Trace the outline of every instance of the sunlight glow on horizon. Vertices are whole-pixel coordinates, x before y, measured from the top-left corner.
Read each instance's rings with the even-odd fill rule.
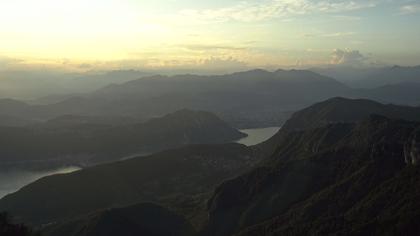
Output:
[[[407,23],[408,17],[412,23],[418,18],[416,5],[411,6],[411,1],[404,1],[400,4],[386,5],[388,1],[353,1],[339,0],[330,2],[318,0],[270,0],[241,2],[234,0],[201,3],[188,0],[173,1],[169,0],[158,1],[110,0],[78,0],[68,1],[46,0],[5,0],[0,3],[0,61],[8,61],[8,65],[12,65],[12,59],[21,60],[20,65],[37,64],[38,62],[64,65],[63,61],[69,61],[74,64],[83,63],[110,65],[111,62],[118,62],[116,66],[126,63],[146,67],[185,66],[201,65],[214,58],[254,66],[274,65],[329,64],[331,52],[336,48],[361,50],[365,54],[375,54],[376,60],[388,63],[413,64],[420,63],[420,56],[412,56],[420,51],[416,49],[406,48],[420,41],[420,32],[402,30],[399,26]],[[386,23],[378,23],[386,14],[396,12],[387,26],[406,35],[397,38],[387,35],[390,30],[386,28]],[[389,60],[392,55],[402,60]]]

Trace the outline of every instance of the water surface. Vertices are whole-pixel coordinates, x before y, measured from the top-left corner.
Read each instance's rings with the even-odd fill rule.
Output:
[[[280,127],[269,127],[267,128],[245,129],[239,131],[248,134],[248,136],[237,141],[235,142],[249,146],[258,144],[270,138],[279,131]]]
[[[0,170],[0,198],[1,198],[10,193],[15,192],[24,186],[41,178],[47,176],[57,174],[68,173],[80,170],[80,167],[70,166],[68,167],[64,167],[51,170],[41,171],[16,170]]]
[[[1,198],[10,193],[15,192],[24,186],[41,178],[47,176],[57,174],[68,173],[80,170],[80,167],[70,166],[46,171],[42,171],[14,170],[10,170],[4,171],[0,170],[0,198]],[[277,133],[280,127],[270,127],[266,128],[244,129],[239,131],[247,134],[248,136],[235,142],[249,146],[257,144],[262,142],[272,137],[276,133]],[[128,159],[132,156],[125,158]]]

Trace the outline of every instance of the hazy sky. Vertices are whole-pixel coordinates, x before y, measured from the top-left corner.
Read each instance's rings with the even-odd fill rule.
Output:
[[[0,0],[0,69],[46,65],[74,69],[92,69],[106,67],[142,68],[147,67],[238,67],[271,67],[329,64],[349,64],[362,65],[371,63],[411,65],[420,64],[420,0],[251,0],[247,1],[229,0],[149,0]]]

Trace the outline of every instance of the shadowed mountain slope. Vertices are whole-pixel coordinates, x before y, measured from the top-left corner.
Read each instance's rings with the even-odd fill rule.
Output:
[[[295,114],[273,138],[259,145],[248,147],[239,144],[197,145],[90,168],[69,174],[52,176],[41,179],[0,200],[0,210],[8,210],[23,221],[39,225],[56,221],[57,230],[75,218],[111,207],[121,207],[142,202],[156,202],[181,214],[200,231],[200,236],[305,235],[417,235],[420,231],[417,221],[420,217],[420,173],[418,164],[420,160],[420,123],[411,120],[417,120],[418,108],[379,104],[371,101],[336,98],[314,105]],[[307,119],[313,119],[313,125]]]
[[[395,232],[399,234],[407,232],[413,235],[420,230],[414,220],[420,218],[419,193],[418,188],[420,184],[419,172],[417,164],[420,157],[418,150],[420,124],[406,121],[394,120],[374,115],[356,124],[331,124],[320,128],[290,133],[287,139],[281,139],[274,154],[259,167],[237,178],[227,181],[217,188],[208,205],[210,217],[208,227],[206,231],[207,235],[230,235],[237,233],[244,235],[380,235],[385,232]]]
[[[231,127],[211,113],[186,110],[182,110],[171,114],[142,123],[122,125],[93,124],[64,119],[57,119],[42,125],[27,127],[0,127],[0,145],[4,148],[0,149],[0,161],[9,163],[33,160],[41,161],[48,160],[78,165],[89,165],[95,163],[112,160],[117,160],[128,156],[159,151],[191,144],[210,143],[224,143],[234,141],[246,135]]]
[[[315,104],[294,113],[288,121],[283,125],[281,130],[270,139],[253,147],[262,157],[270,156],[277,148],[278,144],[289,138],[289,133],[292,131],[299,131],[318,128],[337,123],[346,124],[357,123],[367,118],[371,115],[376,114],[395,119],[401,119],[411,121],[420,121],[420,108],[418,107],[401,106],[390,104],[382,104],[374,101],[363,99],[351,99],[339,97],[335,97]]]
[[[196,214],[195,202],[203,201],[202,197],[206,196],[215,186],[224,180],[235,176],[253,166],[256,162],[250,149],[244,145],[236,144],[220,144],[218,145],[197,145],[158,153],[150,156],[134,158],[129,160],[92,167],[68,174],[56,175],[43,178],[0,200],[0,209],[12,212],[22,221],[36,224],[52,222],[106,208],[124,206],[141,202],[156,202],[176,208],[182,212],[189,208],[188,216]]]
[[[37,232],[22,224],[15,224],[9,214],[5,213],[0,213],[0,235],[5,236],[40,236],[39,232]]]
[[[354,123],[362,120],[368,117],[372,114],[380,115],[395,119],[401,119],[415,121],[420,121],[420,109],[416,107],[401,106],[390,104],[383,104],[369,100],[363,99],[350,99],[337,97],[313,105],[309,107],[294,113],[290,119],[285,124],[283,128],[287,130],[295,130],[317,128],[333,123]]]
[[[139,236],[166,236],[170,235],[175,236],[193,236],[195,232],[192,226],[182,217],[160,206],[150,203],[144,203],[122,208],[110,209],[100,211],[81,217],[69,221],[59,225],[53,225],[43,231],[43,235],[50,236]]]

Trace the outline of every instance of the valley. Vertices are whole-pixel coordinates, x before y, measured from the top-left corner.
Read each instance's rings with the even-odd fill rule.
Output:
[[[420,0],[149,0],[0,0],[0,236],[420,236]]]
[[[420,214],[415,199],[420,199],[418,190],[419,133],[420,107],[406,105],[417,99],[417,95],[407,100],[402,95],[404,105],[381,103],[381,99],[371,100],[352,91],[345,96],[336,97],[321,91],[303,99],[301,103],[275,102],[270,100],[287,100],[285,96],[299,96],[308,91],[298,85],[310,81],[315,86],[345,93],[347,87],[326,77],[303,71],[271,71],[255,70],[213,78],[196,76],[152,77],[106,87],[86,97],[42,105],[30,105],[12,100],[0,100],[0,112],[8,115],[0,129],[0,212],[12,213],[14,221],[24,223],[46,236],[100,236],[120,232],[129,235],[134,232],[161,235],[168,234],[156,225],[163,221],[181,236],[300,235],[307,231],[330,235],[339,233],[381,235],[385,231],[418,232],[419,228],[413,222]],[[191,98],[197,96],[184,92],[199,89],[201,83],[207,83],[209,93],[201,102]],[[252,98],[241,100],[244,92],[250,92],[255,83],[264,94],[254,93]],[[276,86],[288,86],[283,91],[294,89],[293,93],[279,95]],[[221,101],[213,104],[205,103],[215,92]],[[167,88],[172,79],[187,87]],[[237,89],[232,80],[243,79],[244,87]],[[75,107],[51,112],[51,107],[62,108],[65,103]],[[150,99],[157,102],[153,108],[143,106]],[[380,218],[371,221],[367,212],[373,212]],[[162,94],[147,95],[148,87]],[[380,204],[389,204],[385,211],[381,211]],[[402,189],[396,195],[392,192],[397,186]],[[13,116],[20,117],[18,122],[13,122]],[[221,92],[219,82],[226,86]],[[193,78],[203,81],[190,83]],[[108,104],[102,103],[106,94]],[[135,106],[142,107],[140,115]],[[247,101],[246,107],[237,105]],[[398,226],[388,226],[387,221]],[[178,100],[172,98],[174,91]],[[108,106],[115,110],[107,112]],[[212,111],[193,110],[198,108]]]
[[[192,225],[193,235],[257,235],[264,231],[274,235],[286,233],[301,234],[303,229],[330,234],[340,230],[364,232],[380,235],[389,220],[399,225],[388,229],[409,232],[417,232],[418,228],[411,220],[402,220],[409,214],[416,218],[420,213],[413,199],[418,199],[418,173],[417,163],[420,159],[418,152],[418,108],[386,105],[363,99],[332,98],[297,112],[280,128],[246,130],[253,140],[269,139],[258,144],[249,143],[250,147],[240,144],[196,144],[122,161],[98,165],[67,174],[47,176],[30,184],[0,200],[0,210],[11,212],[23,221],[35,226],[49,225],[41,230],[47,235],[73,235],[69,228],[92,227],[97,231],[105,230],[106,225],[97,224],[91,218],[93,213],[105,209],[123,209],[142,202],[152,202],[172,211]],[[393,208],[388,209],[399,218],[388,217],[388,211],[382,211],[377,205],[385,201],[381,188],[390,191],[398,185],[401,189],[397,195],[386,193],[388,205],[398,200],[400,207],[416,206],[406,213]],[[376,221],[367,220],[364,208],[382,216]],[[395,114],[394,118],[387,118],[381,114]],[[143,210],[134,211],[128,214],[142,214]],[[35,199],[40,199],[49,204],[41,204]],[[371,224],[380,225],[372,231]],[[324,213],[318,209],[331,209]],[[349,217],[347,221],[342,221],[342,217]],[[72,198],[63,197],[64,192]],[[348,117],[349,112],[356,116]],[[312,121],[308,127],[307,119]],[[343,120],[343,115],[349,119]]]

